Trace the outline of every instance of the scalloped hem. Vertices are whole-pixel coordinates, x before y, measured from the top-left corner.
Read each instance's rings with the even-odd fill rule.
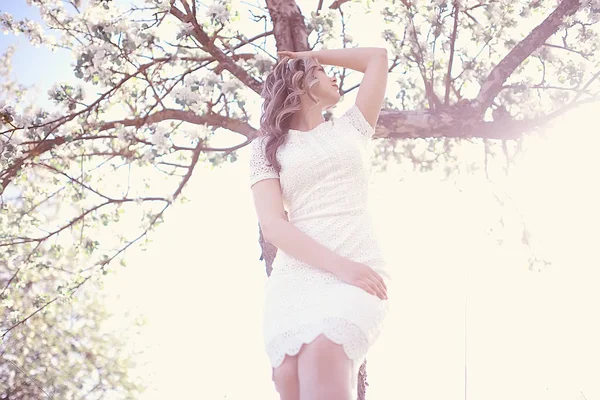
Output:
[[[358,371],[366,356],[368,350],[371,344],[365,335],[357,325],[343,318],[333,317],[328,317],[312,323],[302,325],[294,329],[279,334],[267,342],[266,349],[273,369],[280,366],[286,355],[293,356],[297,355],[304,345],[312,343],[318,336],[322,334],[334,343],[341,345],[346,355],[352,362],[352,389],[354,394],[357,389],[357,383]]]

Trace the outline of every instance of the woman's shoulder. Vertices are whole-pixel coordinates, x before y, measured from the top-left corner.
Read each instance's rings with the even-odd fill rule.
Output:
[[[362,117],[364,120],[364,116],[358,107],[354,102],[353,104],[344,108],[338,115],[339,116],[332,118],[335,120],[351,123],[355,119]]]
[[[361,111],[355,103],[342,112],[342,114],[338,117],[334,119],[334,124],[341,129],[355,129],[361,133],[364,137],[371,138],[374,133],[374,129],[366,119]]]

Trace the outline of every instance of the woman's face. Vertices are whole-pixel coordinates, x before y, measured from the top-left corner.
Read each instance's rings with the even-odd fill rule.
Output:
[[[315,77],[318,82],[311,88],[311,92],[318,98],[320,103],[324,109],[332,108],[341,98],[337,84],[336,76],[329,77],[325,72],[323,66],[318,66],[314,73]]]

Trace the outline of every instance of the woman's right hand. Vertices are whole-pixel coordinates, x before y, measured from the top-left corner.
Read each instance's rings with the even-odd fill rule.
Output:
[[[290,51],[278,51],[277,53],[281,58],[286,57],[293,58],[291,59],[299,57],[297,55],[298,53]]]
[[[335,275],[343,281],[347,283],[358,287],[382,299],[388,299],[387,294],[387,288],[383,279],[377,272],[367,265],[347,259],[343,260],[336,269]]]

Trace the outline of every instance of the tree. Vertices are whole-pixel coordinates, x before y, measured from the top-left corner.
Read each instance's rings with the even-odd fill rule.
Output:
[[[53,304],[27,320],[27,325],[13,331],[11,336],[4,341],[0,354],[0,400],[53,398],[58,399],[86,398],[90,399],[108,398],[137,399],[143,388],[142,382],[131,370],[136,363],[136,355],[126,348],[132,334],[127,332],[113,332],[104,323],[110,318],[103,301],[105,297],[93,281],[81,290],[86,294],[72,298],[60,287],[61,297]],[[29,271],[22,271],[28,277],[20,279],[19,290],[15,290],[8,299],[3,299],[3,307],[15,309],[8,313],[7,323],[15,323],[21,320],[17,307],[28,303],[35,287],[45,286],[46,292],[51,293],[57,289],[54,285],[57,278],[53,277],[53,265],[45,265]],[[34,296],[34,305],[40,305],[48,301],[48,294]],[[2,279],[6,279],[5,266],[2,262]]]
[[[376,132],[379,156],[411,157],[420,168],[452,158],[454,150],[463,140],[479,143],[486,156],[500,152],[508,159],[519,149],[523,136],[580,104],[598,99],[598,61],[600,4],[598,0],[537,0],[532,2],[459,0],[425,1],[395,0],[363,3],[335,0],[325,9],[323,0],[302,3],[314,7],[309,16],[292,0],[266,0],[255,5],[218,0],[207,6],[194,0],[137,0],[130,6],[111,0],[68,1],[34,0],[44,22],[18,21],[7,14],[0,15],[0,25],[7,31],[26,35],[32,43],[70,52],[77,59],[72,71],[81,84],[57,83],[49,93],[57,108],[48,111],[24,102],[26,89],[9,79],[11,50],[2,57],[3,96],[1,110],[0,192],[3,196],[0,245],[1,259],[9,260],[2,297],[11,302],[17,282],[28,282],[28,271],[35,271],[42,257],[52,254],[50,263],[70,272],[51,278],[69,296],[99,273],[109,271],[131,245],[145,239],[176,199],[183,199],[182,192],[198,163],[235,162],[236,152],[257,136],[256,107],[263,76],[276,61],[275,50],[301,51],[329,46],[346,47],[356,43],[349,33],[361,34],[353,15],[380,7],[383,38],[391,56],[389,71],[400,74],[382,112]],[[51,290],[48,299],[35,303],[32,291],[5,312],[20,311],[21,318],[3,327],[3,338],[60,297]],[[355,75],[344,69],[338,72],[342,95],[357,89]],[[221,133],[241,138],[237,144],[224,148],[213,147],[210,142]],[[276,250],[263,240],[258,230],[268,274]],[[135,232],[123,232],[124,221],[138,217],[144,222]],[[415,143],[425,141],[429,158],[414,155]],[[117,240],[99,242],[95,237],[112,229]],[[60,211],[52,221],[44,215],[44,208],[60,207]],[[364,398],[366,370],[362,366],[359,398]],[[63,254],[81,257],[87,267],[81,268]],[[166,185],[156,185],[157,177],[165,178]],[[76,240],[64,240],[70,232]],[[113,177],[107,186],[106,173]]]

